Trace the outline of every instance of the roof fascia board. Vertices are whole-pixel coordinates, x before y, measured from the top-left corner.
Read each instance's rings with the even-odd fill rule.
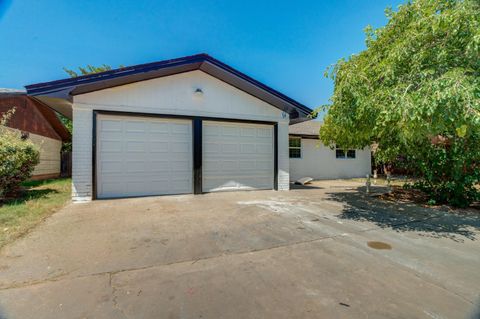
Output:
[[[305,121],[312,110],[290,98],[219,61],[205,54],[133,66],[74,78],[35,84],[26,86],[28,94],[37,98],[66,116],[71,118],[71,112],[65,108],[73,102],[73,96],[152,79],[196,70],[200,70],[229,84],[289,114],[291,124]],[[57,100],[63,98],[64,102]]]
[[[75,87],[69,94],[73,96],[97,91],[119,86],[140,82],[162,77],[177,74],[193,71],[199,69],[200,63],[192,63],[192,64],[170,67],[148,72],[132,74],[133,75],[127,76],[117,77],[96,82]]]

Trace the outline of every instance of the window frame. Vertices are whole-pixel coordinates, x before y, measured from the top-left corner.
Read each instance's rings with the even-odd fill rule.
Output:
[[[302,159],[303,152],[302,149],[302,139],[301,137],[289,136],[289,159]],[[290,151],[291,149],[298,150],[299,150],[299,156],[297,157],[292,157]],[[299,140],[299,146],[291,146],[290,144],[290,140]]]
[[[356,159],[356,150],[354,149],[346,149],[340,148],[336,146],[335,149],[335,153],[336,159],[343,160],[352,160]],[[343,156],[338,156],[338,152],[340,151],[343,152]],[[349,157],[348,154],[351,152],[353,152],[353,157]]]

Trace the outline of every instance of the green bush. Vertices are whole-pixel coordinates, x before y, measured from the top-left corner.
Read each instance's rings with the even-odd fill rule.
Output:
[[[23,139],[20,132],[11,129],[5,126],[5,125],[10,117],[14,112],[14,108],[12,110],[6,113],[0,120],[0,198],[4,197],[8,194],[16,191],[19,187],[21,183],[30,177],[35,167],[39,161],[39,151],[36,145],[34,145],[29,139]]]
[[[334,92],[320,131],[320,138],[325,145],[339,145],[343,148],[361,148],[376,144],[375,159],[377,163],[400,165],[413,171],[420,180],[413,186],[426,192],[433,203],[464,207],[480,199],[480,191],[476,188],[480,181],[480,0],[412,0],[406,2],[395,11],[386,9],[388,24],[378,29],[366,28],[366,50],[360,53],[338,61],[327,73],[335,83]]]

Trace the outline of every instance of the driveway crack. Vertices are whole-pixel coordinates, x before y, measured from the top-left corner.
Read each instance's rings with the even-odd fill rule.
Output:
[[[109,286],[111,287],[111,291],[113,307],[119,311],[124,317],[128,319],[129,318],[122,308],[120,306],[118,302],[117,288],[113,285],[113,278],[114,274],[110,273],[108,273],[109,278],[108,283],[109,281]]]

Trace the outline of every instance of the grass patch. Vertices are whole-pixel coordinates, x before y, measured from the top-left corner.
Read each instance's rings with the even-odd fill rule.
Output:
[[[64,206],[71,199],[71,179],[54,179],[56,180],[36,181],[28,181],[23,184],[24,191],[16,199],[9,199],[0,204],[0,248],[18,238],[27,232],[43,220]]]

